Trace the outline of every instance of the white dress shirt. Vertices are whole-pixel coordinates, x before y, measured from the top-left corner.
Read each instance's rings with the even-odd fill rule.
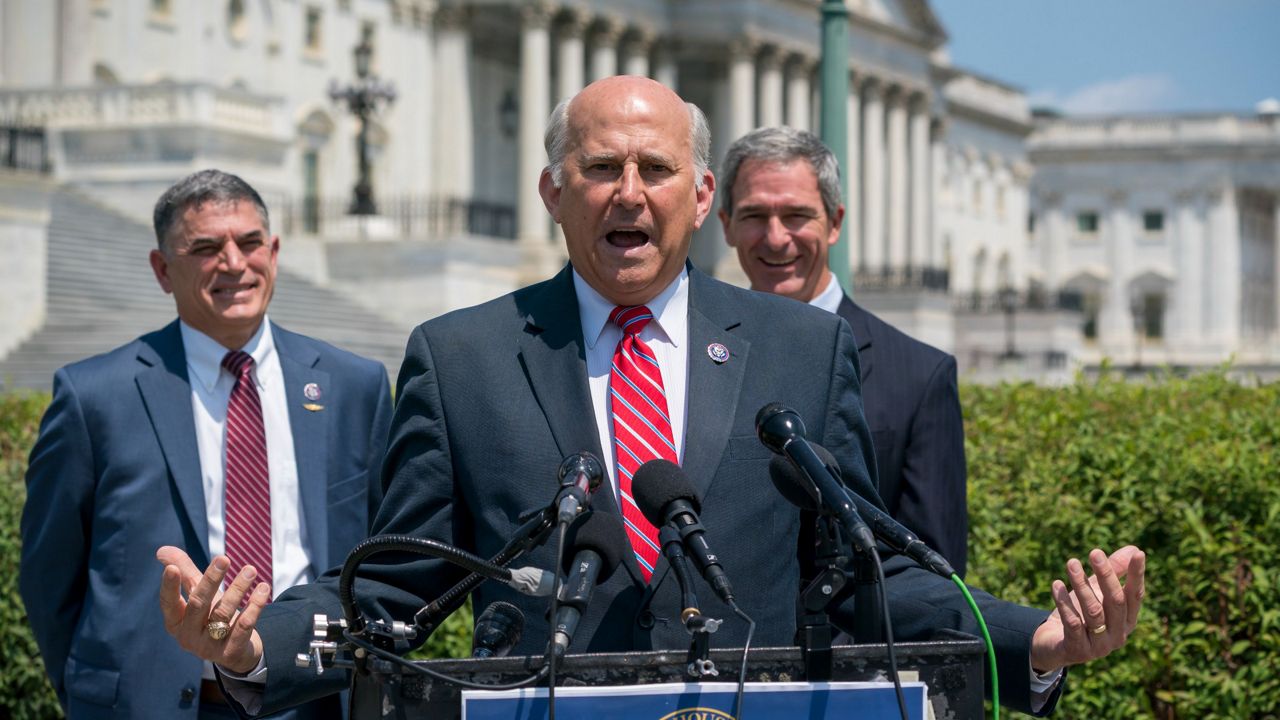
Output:
[[[682,268],[679,276],[655,298],[646,304],[654,317],[638,335],[652,350],[660,366],[678,461],[683,459],[688,357],[687,343],[688,313],[688,272]],[[575,270],[573,277],[584,341],[590,393],[603,456],[616,498],[618,490],[615,453],[612,430],[612,412],[609,400],[609,383],[614,352],[622,336],[622,329],[608,320],[609,315],[616,306],[593,289]]]
[[[282,371],[268,320],[264,319],[258,330],[242,349],[256,362],[252,375],[260,396],[266,438],[271,499],[272,571],[272,597],[287,588],[310,580],[310,558],[307,550],[305,522],[300,512],[301,502],[294,448]],[[228,350],[216,341],[185,323],[180,323],[188,370],[207,517],[209,550],[212,556],[225,553],[225,422],[229,398],[236,379],[220,365]]]

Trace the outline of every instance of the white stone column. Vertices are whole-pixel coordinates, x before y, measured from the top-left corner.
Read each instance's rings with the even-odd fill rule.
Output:
[[[1066,219],[1062,204],[1062,195],[1055,192],[1047,192],[1040,195],[1039,211],[1041,216],[1037,220],[1037,240],[1041,255],[1040,259],[1045,281],[1046,288],[1055,291],[1061,290],[1064,279],[1062,275],[1065,265],[1065,248],[1068,241]]]
[[[584,35],[587,24],[585,16],[579,12],[571,10],[566,12],[559,28],[557,52],[558,68],[556,90],[556,98],[557,102],[573,96],[584,87],[585,44]]]
[[[928,266],[928,212],[932,203],[929,156],[929,131],[930,121],[927,96],[917,95],[912,98],[909,128],[910,182],[909,247],[906,266],[918,269]]]
[[[1185,349],[1192,349],[1204,342],[1203,306],[1204,302],[1204,225],[1197,206],[1200,201],[1195,192],[1181,192],[1175,196],[1174,227],[1177,244],[1177,276],[1174,288],[1176,294],[1172,304],[1178,320],[1176,337],[1170,339]]]
[[[729,142],[733,141],[755,128],[755,64],[756,44],[747,39],[739,38],[730,44],[729,82],[730,104]]]
[[[654,79],[663,85],[673,90],[678,90],[678,67],[675,52],[670,46],[673,41],[669,38],[663,38],[661,42],[656,42],[655,53]]]
[[[760,110],[759,115],[761,127],[774,127],[782,125],[784,101],[782,67],[782,59],[776,48],[768,48],[760,55]]]
[[[1129,362],[1134,348],[1134,321],[1130,307],[1129,278],[1133,271],[1132,254],[1132,217],[1127,194],[1117,190],[1108,197],[1109,205],[1103,234],[1104,250],[1110,275],[1099,321],[1099,341],[1105,352],[1119,362]]]
[[[473,151],[474,147],[471,90],[471,55],[468,11],[465,6],[447,5],[440,7],[435,16],[436,39],[435,81],[437,100],[433,105],[433,126],[435,130],[433,183],[434,192],[443,198],[471,200],[474,190]]]
[[[847,154],[841,171],[848,180],[847,186],[848,191],[844,201],[846,211],[844,221],[847,231],[851,269],[855,272],[864,266],[864,260],[862,247],[863,225],[861,195],[863,186],[861,153],[862,109],[860,85],[862,78],[851,72],[850,87],[847,103]]]
[[[904,91],[898,89],[887,96],[888,113],[887,124],[887,173],[888,195],[887,207],[888,217],[888,265],[895,270],[900,270],[906,266],[908,242],[907,234],[908,198],[907,166],[908,156],[906,95]]]
[[[629,75],[648,77],[650,73],[650,65],[649,56],[653,41],[653,33],[643,29],[636,29],[627,34],[622,45],[623,63],[623,73]]]
[[[885,118],[883,98],[883,86],[874,78],[864,83],[863,98],[863,141],[862,145],[863,171],[862,198],[864,221],[862,259],[861,266],[872,272],[879,272],[886,266],[885,201],[885,151],[884,138]]]
[[[1227,184],[1210,193],[1209,220],[1209,310],[1207,318],[1209,334],[1220,352],[1233,352],[1238,349],[1241,330],[1241,285],[1242,279],[1240,225],[1235,187]]]
[[[590,77],[592,82],[617,74],[617,47],[623,26],[614,20],[605,18],[598,20],[593,29],[590,68]]]
[[[519,137],[517,192],[517,217],[518,239],[522,246],[545,250],[549,245],[550,221],[537,191],[538,179],[547,162],[543,142],[544,125],[550,110],[550,52],[549,29],[551,14],[548,6],[541,4],[529,4],[521,8],[521,49],[519,115]]]
[[[93,30],[92,10],[89,0],[60,0],[61,27],[59,29],[61,36],[58,40],[60,55],[59,60],[59,84],[72,87],[90,85],[93,80],[92,36]]]
[[[813,94],[811,80],[815,65],[813,60],[804,56],[795,56],[787,66],[786,75],[786,125],[801,130],[813,130],[811,115],[812,99]]]
[[[930,161],[929,165],[930,201],[928,205],[928,248],[925,262],[928,267],[944,269],[946,265],[943,236],[945,231],[939,220],[940,211],[938,205],[942,196],[942,188],[946,167],[946,147],[944,142],[946,134],[946,119],[937,119],[930,123]]]

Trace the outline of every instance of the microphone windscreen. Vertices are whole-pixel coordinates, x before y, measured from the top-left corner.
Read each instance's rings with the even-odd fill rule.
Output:
[[[514,605],[505,601],[496,601],[488,606],[476,620],[473,636],[473,652],[482,649],[487,650],[491,656],[504,656],[520,641],[524,627],[525,617],[522,611]]]
[[[630,549],[625,542],[626,534],[620,519],[613,514],[597,511],[593,511],[582,514],[571,526],[566,540],[566,553],[563,561],[571,565],[573,557],[580,551],[588,549],[597,553],[601,559],[601,568],[598,578],[599,583],[605,581],[621,562],[624,548]]]
[[[776,455],[770,459],[769,467],[770,477],[775,487],[788,502],[804,510],[815,511],[819,510],[819,500],[816,489],[813,484],[794,463],[784,456]]]
[[[666,524],[666,519],[663,515],[663,511],[671,501],[679,499],[687,500],[695,513],[700,513],[701,509],[694,488],[681,468],[676,464],[664,459],[655,459],[642,464],[635,473],[632,479],[632,495],[638,507],[647,520],[657,528]]]

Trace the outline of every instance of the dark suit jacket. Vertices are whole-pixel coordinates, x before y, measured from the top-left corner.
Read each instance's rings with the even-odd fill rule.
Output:
[[[865,415],[872,434],[878,470],[878,490],[891,515],[947,558],[962,578],[965,574],[968,529],[963,421],[958,395],[956,362],[951,355],[911,338],[844,296],[837,313],[849,323],[858,345]]]
[[[602,456],[589,394],[583,341],[571,271],[567,268],[552,279],[479,306],[442,316],[418,327],[411,336],[398,383],[397,403],[384,471],[385,496],[374,531],[436,538],[487,557],[497,552],[526,517],[550,504],[558,487],[556,471],[563,456],[585,449]],[[757,621],[756,646],[790,646],[796,631],[795,602],[801,566],[801,513],[778,496],[767,473],[770,454],[757,440],[753,422],[760,407],[775,400],[796,408],[807,424],[808,436],[831,449],[857,491],[880,503],[869,478],[875,473],[870,434],[862,416],[855,347],[848,325],[833,315],[791,300],[734,288],[689,269],[687,429],[683,467],[702,499],[702,521],[745,611]],[[688,636],[680,623],[678,586],[661,559],[650,584],[642,584],[634,558],[598,586],[570,648],[574,652],[688,647]],[[340,614],[332,574],[320,582],[293,589],[265,610],[259,622],[268,670],[263,709],[270,710],[338,689],[344,678],[296,670],[293,656],[307,645],[313,613]],[[886,562],[898,638],[922,637],[938,626],[977,631],[954,586],[897,557]],[[459,578],[459,573],[436,560],[377,563],[377,556],[362,568],[358,602],[372,616],[405,620]],[[1047,614],[1006,604],[977,592],[1002,655],[1002,689],[1015,706],[1026,705],[1029,635]],[[513,653],[543,653],[548,637],[545,599],[528,599],[494,583],[485,583],[474,594],[477,609],[500,599],[515,603],[525,613],[527,628]],[[714,637],[717,647],[742,645],[746,629],[699,579],[698,595],[705,613],[728,620]],[[596,512],[619,513],[612,492],[605,486],[591,500]],[[543,546],[519,562],[550,568],[553,548]],[[713,341],[728,347],[730,359],[719,365],[707,355]],[[798,337],[812,351],[795,353]],[[620,529],[615,542],[628,547]]]
[[[53,400],[44,417],[27,473],[28,496],[22,519],[21,593],[50,678],[70,718],[197,718],[202,662],[181,649],[165,630],[157,599],[162,568],[155,558],[157,548],[168,544],[183,548],[200,568],[208,565],[207,518],[186,362],[177,321],[115,350],[65,367],[55,374]],[[376,473],[385,444],[391,402],[385,369],[379,364],[272,325],[284,380],[296,458],[304,523],[314,576],[341,560],[364,537],[382,495]],[[323,411],[304,410],[303,387],[314,382],[321,387]]]

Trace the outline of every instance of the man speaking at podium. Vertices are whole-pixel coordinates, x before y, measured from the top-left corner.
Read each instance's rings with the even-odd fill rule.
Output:
[[[630,471],[648,459],[665,458],[679,462],[699,493],[707,536],[738,591],[738,604],[757,621],[756,646],[791,646],[795,635],[801,512],[777,495],[768,473],[770,454],[755,437],[755,413],[770,401],[789,405],[808,422],[809,437],[830,449],[857,489],[879,504],[872,482],[875,460],[859,397],[857,354],[850,329],[839,317],[791,300],[730,287],[700,273],[686,263],[691,236],[710,213],[716,181],[709,167],[710,134],[701,112],[658,83],[639,77],[611,77],[592,84],[553,113],[546,137],[549,162],[538,183],[545,206],[564,231],[571,264],[553,278],[491,302],[428,321],[412,333],[398,381],[397,404],[384,469],[385,497],[373,531],[435,538],[486,557],[495,554],[528,516],[546,506],[559,487],[555,471],[563,457],[585,449],[607,460],[610,483],[593,496],[593,510],[623,515],[627,528],[615,541],[630,550],[624,567],[599,586],[579,625],[572,651],[617,651],[688,647],[675,580],[652,550],[656,532],[630,507]],[[251,714],[266,713],[345,687],[346,676],[295,668],[294,655],[307,647],[313,613],[339,616],[334,572],[314,585],[287,591],[268,607],[265,590],[255,589],[244,612],[234,615],[248,582],[238,577],[224,595],[214,596],[227,564],[219,558],[202,574],[181,552],[165,547],[157,555],[166,565],[160,598],[168,628],[189,651],[218,664],[231,695]],[[1122,644],[1135,623],[1142,590],[1143,555],[1134,547],[1107,558],[1100,550],[1091,555],[1101,595],[1095,595],[1078,561],[1068,566],[1072,592],[1055,582],[1056,614],[979,597],[999,655],[1003,702],[1017,709],[1050,710],[1060,688],[1058,669],[1106,654]],[[886,568],[895,636],[906,641],[946,627],[977,631],[954,585],[896,557]],[[461,576],[438,560],[364,565],[357,586],[361,607],[370,616],[406,620]],[[547,639],[544,603],[487,582],[475,592],[476,608],[503,599],[522,608],[531,624],[512,653],[541,654]],[[742,645],[746,627],[730,618],[715,636],[716,646]],[[698,585],[704,612],[716,618],[730,615],[706,585]],[[205,631],[209,622],[234,621],[230,636],[216,641]],[[1047,689],[1032,698],[1033,669],[1050,672]],[[549,569],[553,549],[543,546],[525,561]]]

